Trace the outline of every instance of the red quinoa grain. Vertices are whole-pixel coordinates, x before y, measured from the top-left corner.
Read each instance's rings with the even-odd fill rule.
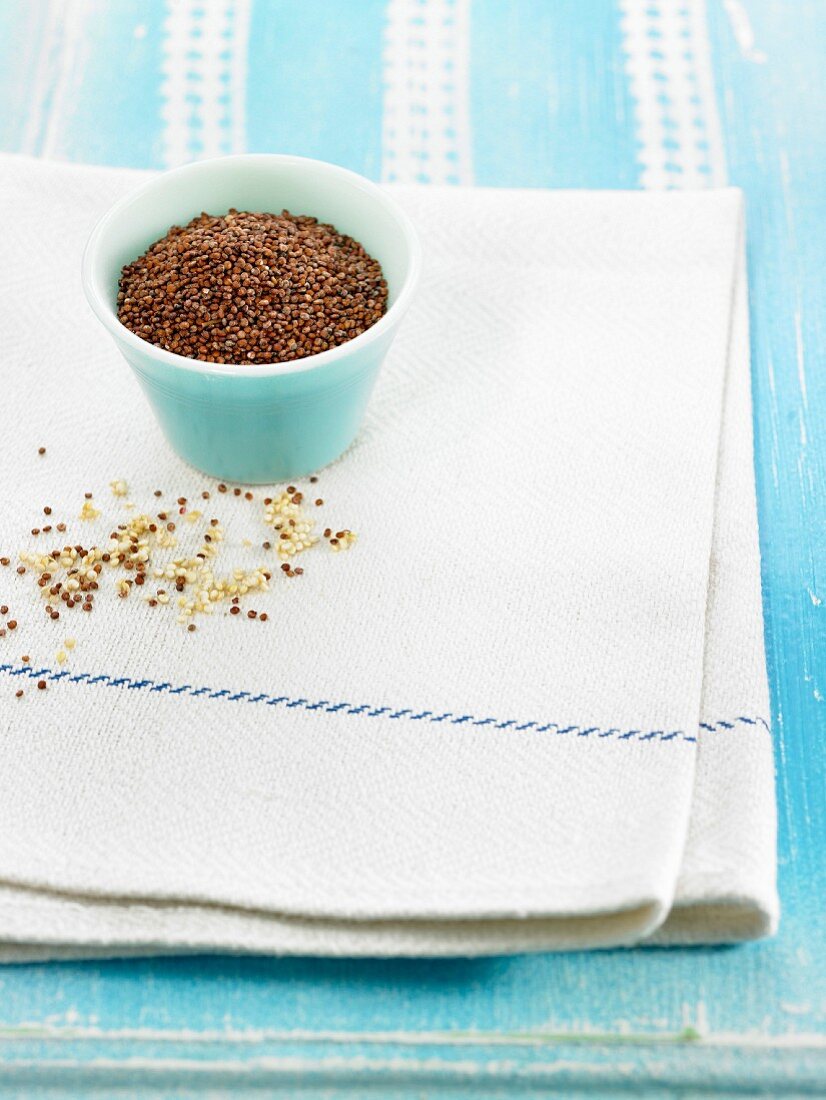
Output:
[[[356,241],[312,217],[283,214],[239,212],[233,209],[221,217],[203,213],[183,227],[176,226],[121,272],[118,299],[118,317],[125,326],[150,343],[186,357],[219,363],[275,363],[298,359],[333,348],[364,332],[380,319],[387,307],[387,287],[379,263]]]

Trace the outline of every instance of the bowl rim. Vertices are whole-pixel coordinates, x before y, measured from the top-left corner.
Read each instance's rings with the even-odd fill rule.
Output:
[[[174,369],[225,377],[263,377],[301,373],[325,367],[346,356],[366,348],[380,338],[399,321],[408,307],[417,285],[421,269],[421,245],[411,219],[391,195],[377,184],[356,172],[326,161],[289,154],[245,153],[194,161],[160,173],[134,188],[109,207],[93,228],[84,249],[81,265],[81,279],[85,296],[94,313],[116,341],[122,341],[134,350]],[[186,357],[159,347],[141,338],[121,323],[114,308],[98,293],[93,274],[100,245],[116,216],[141,196],[163,185],[170,178],[207,172],[219,164],[243,164],[252,162],[275,166],[287,164],[337,177],[367,194],[390,213],[401,228],[408,251],[409,263],[407,274],[397,297],[378,322],[357,336],[333,348],[288,362],[264,364],[216,364]]]

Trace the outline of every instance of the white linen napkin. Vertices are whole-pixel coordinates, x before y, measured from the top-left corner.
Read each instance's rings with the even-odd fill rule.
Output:
[[[424,240],[424,283],[389,357],[359,441],[319,478],[319,524],[353,528],[360,540],[346,555],[315,548],[300,578],[286,579],[262,547],[261,503],[227,494],[172,455],[119,354],[86,307],[78,281],[81,250],[94,221],[140,174],[4,158],[0,164],[5,230],[0,243],[2,438],[0,552],[15,559],[0,572],[0,599],[19,626],[0,640],[0,959],[201,951],[464,955],[641,943],[725,943],[766,935],[776,924],[773,778],[754,490],[741,195],[736,191],[658,194],[439,189],[398,189]],[[150,608],[137,589],[120,601],[106,572],[93,615],[64,609],[59,622],[44,615],[32,576],[15,573],[17,550],[99,539],[131,513],[107,486],[120,477],[141,511],[185,497],[226,521],[225,568],[261,562],[276,571],[271,590],[244,603],[270,615],[266,624],[220,610],[188,634],[171,608]],[[47,504],[68,532],[32,537]],[[93,491],[101,519],[79,522],[84,491]],[[62,667],[54,657],[68,634],[78,641]]]

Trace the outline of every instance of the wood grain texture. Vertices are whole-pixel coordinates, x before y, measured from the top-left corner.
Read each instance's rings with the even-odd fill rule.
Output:
[[[205,1087],[220,1095],[259,1091],[299,1096],[620,1096],[632,1086],[641,1095],[826,1095],[826,925],[824,921],[826,808],[826,376],[824,361],[824,58],[826,11],[821,0],[708,0],[714,71],[730,181],[745,189],[748,207],[756,451],[767,637],[779,777],[781,929],[774,941],[733,949],[643,950],[468,961],[380,961],[190,958],[0,967],[0,1097],[54,1095],[187,1096]],[[605,0],[558,4],[478,0],[473,9],[471,114],[477,183],[535,186],[633,186],[638,181],[632,104],[623,74],[615,5]],[[158,165],[162,150],[160,110],[151,92],[164,4],[125,2],[108,22],[92,0],[21,5],[1,0],[0,22],[0,143],[6,149],[121,164]],[[381,29],[381,7],[370,2],[350,25],[338,56],[328,35],[315,45],[294,7],[257,0],[252,17],[251,68],[259,75],[249,100],[251,147],[292,149],[338,159],[375,177],[379,173],[381,122],[375,45]],[[306,97],[316,86],[331,108],[290,112],[290,95]],[[308,18],[333,27],[341,16],[336,5],[311,0]],[[362,104],[354,145],[342,146],[347,119]],[[298,34],[307,65],[278,63],[291,49]],[[333,76],[339,64],[348,66],[339,115]],[[263,84],[267,71],[283,74],[268,97]],[[76,21],[72,48],[62,40],[66,20]],[[47,48],[58,58],[54,66],[40,64]]]

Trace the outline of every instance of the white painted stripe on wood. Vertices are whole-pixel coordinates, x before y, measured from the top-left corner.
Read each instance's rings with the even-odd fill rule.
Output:
[[[717,108],[704,0],[619,0],[627,72],[635,105],[642,185],[647,188],[692,188],[725,185],[727,177],[724,146]]]
[[[387,182],[413,182],[447,184],[468,184],[473,182],[469,102],[469,64],[470,0],[388,0],[383,53],[384,83],[381,179]]]
[[[244,151],[246,142],[246,85],[250,0],[167,0],[163,29],[162,70],[163,161],[169,167],[189,161]]]

